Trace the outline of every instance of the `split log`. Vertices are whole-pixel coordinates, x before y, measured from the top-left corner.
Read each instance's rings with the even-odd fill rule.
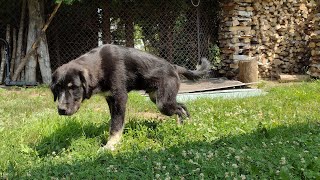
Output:
[[[24,25],[26,10],[26,0],[22,0],[21,15],[19,26],[19,29],[17,43],[17,47],[15,63],[15,68],[13,72],[16,72],[19,64],[21,62],[22,54],[23,39],[24,29]],[[13,73],[12,76],[14,76]],[[20,75],[20,72],[19,73]]]
[[[2,59],[0,67],[0,83],[1,85],[4,81],[5,75],[6,58],[5,54],[7,54],[3,51],[5,51],[5,48],[3,48]],[[7,24],[6,31],[6,40],[10,45],[10,30],[11,28],[9,24]]]
[[[42,81],[45,84],[50,84],[52,80],[51,74],[52,75],[50,59],[49,54],[49,50],[46,35],[44,34],[41,39],[39,45],[39,46],[37,49],[38,59]],[[44,24],[44,12],[41,12],[40,15],[39,21],[39,25],[42,27]],[[40,6],[44,7],[44,2],[43,0],[39,0]],[[40,8],[43,9],[45,8]]]
[[[11,50],[12,48],[12,52],[10,64],[10,72],[11,78],[12,78],[14,70],[16,56],[17,44],[17,33],[16,28],[13,28],[12,37],[12,45],[13,43]]]
[[[310,80],[310,76],[308,75],[295,75],[281,74],[280,76],[279,74],[279,78],[278,81],[281,82],[299,82],[306,81]]]
[[[258,64],[256,60],[246,60],[244,61],[239,61],[239,65],[238,63],[239,69],[239,81],[244,82],[242,83],[246,83],[257,82],[258,80]]]

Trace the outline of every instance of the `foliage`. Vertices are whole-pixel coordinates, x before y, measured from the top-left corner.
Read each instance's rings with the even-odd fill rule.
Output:
[[[39,88],[27,89],[19,88],[8,90],[0,89],[0,147],[0,179],[167,179],[263,179],[320,179],[320,118],[320,93],[320,81],[310,83],[303,83],[299,85],[271,88],[266,96],[241,99],[200,99],[186,103],[193,117],[182,126],[176,126],[174,118],[160,117],[158,111],[150,101],[137,93],[131,93],[127,109],[127,121],[122,143],[115,152],[96,153],[101,144],[106,142],[108,134],[108,120],[110,117],[105,99],[100,96],[95,96],[83,104],[80,110],[76,115],[69,117],[58,116],[51,94],[47,88]]]
[[[208,59],[211,63],[216,69],[219,69],[220,65],[221,65],[220,50],[218,46],[216,45],[218,44],[214,44],[210,43],[209,45],[208,52],[209,50]]]

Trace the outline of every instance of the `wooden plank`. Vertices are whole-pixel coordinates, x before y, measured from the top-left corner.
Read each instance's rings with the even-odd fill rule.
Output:
[[[177,99],[177,101],[182,102],[190,101],[191,100],[195,100],[201,98],[208,98],[212,99],[217,98],[227,99],[242,98],[258,96],[264,95],[267,93],[259,89],[234,89],[232,90],[224,90],[212,91],[204,92],[192,93],[188,93],[178,94]]]
[[[200,91],[211,91],[221,89],[225,89],[235,87],[239,87],[248,85],[248,84],[233,80],[229,80],[225,78],[210,78],[212,79],[207,79],[194,82],[195,81],[184,81],[181,83],[179,93],[202,92]]]

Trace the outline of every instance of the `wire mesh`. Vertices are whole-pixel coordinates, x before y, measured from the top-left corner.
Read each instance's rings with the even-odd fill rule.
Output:
[[[212,45],[216,43],[218,35],[219,9],[219,1],[202,0],[196,1],[184,0],[172,1],[166,0],[162,1],[152,0],[132,0],[114,1],[110,0],[100,1],[83,0],[75,2],[71,5],[63,4],[58,11],[46,32],[49,50],[51,66],[52,70],[90,50],[104,43],[109,43],[132,47],[149,52],[163,58],[172,63],[194,69],[200,57],[207,57],[212,61]],[[1,13],[0,14],[0,37],[5,39],[6,25],[9,24],[17,29],[19,25],[22,0],[16,0],[10,1],[0,0]],[[48,0],[44,5],[44,9],[45,17],[48,18],[55,5],[53,0]],[[26,35],[28,25],[24,26]],[[28,24],[28,18],[25,18],[25,24]],[[24,44],[26,44],[26,38],[24,38]],[[199,6],[193,6],[199,3]]]
[[[208,57],[209,53],[209,46],[216,41],[217,18],[211,17],[212,13],[212,9],[208,8],[205,3],[213,4],[218,2],[205,1],[201,2],[200,6],[196,7],[192,5],[191,1],[159,1],[142,0],[138,1],[81,1],[68,6],[66,5],[61,8],[58,13],[47,32],[50,51],[50,55],[53,69],[75,58],[89,50],[103,43],[109,43],[132,47],[149,52],[165,59],[170,62],[194,69],[200,57]]]

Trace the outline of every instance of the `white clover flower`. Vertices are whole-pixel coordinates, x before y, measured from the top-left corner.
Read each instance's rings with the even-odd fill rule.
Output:
[[[233,169],[234,168],[238,168],[238,165],[236,164],[232,164]]]
[[[304,163],[306,162],[304,158],[301,158],[301,163],[305,164]]]
[[[155,176],[158,180],[160,178],[160,174],[156,174]]]
[[[185,150],[182,151],[182,156],[185,157],[187,156],[187,154]]]
[[[166,176],[165,180],[170,180],[171,179],[170,174],[168,171],[165,175],[166,175]]]
[[[235,159],[238,161],[240,161],[241,157],[240,159],[240,156],[235,156]]]
[[[195,159],[199,159],[200,158],[200,154],[197,152],[196,152],[194,157]]]
[[[214,155],[210,150],[207,155],[207,158],[211,159]]]
[[[235,148],[231,147],[227,148],[230,149],[228,150],[234,153],[235,152]]]
[[[242,174],[240,175],[242,176],[240,176],[242,180],[246,180],[246,176]]]
[[[225,178],[228,178],[229,176],[229,172],[225,172]]]
[[[198,169],[193,170],[193,172],[197,172],[200,171],[200,168],[196,168]]]
[[[263,147],[267,147],[267,146],[265,142],[262,142]]]
[[[199,174],[201,180],[205,179],[204,178],[204,174],[202,173]]]
[[[286,158],[285,157],[281,157],[280,163],[281,165],[285,165],[286,163]]]

